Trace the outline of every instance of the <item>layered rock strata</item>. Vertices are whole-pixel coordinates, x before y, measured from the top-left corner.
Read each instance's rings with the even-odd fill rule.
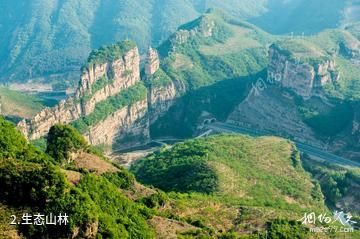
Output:
[[[47,108],[37,114],[34,118],[29,121],[22,120],[18,125],[19,130],[30,140],[34,140],[46,135],[52,126],[59,123],[66,124],[88,116],[93,113],[97,104],[106,100],[110,97],[115,96],[125,90],[139,82],[141,80],[140,71],[140,58],[137,46],[126,52],[116,59],[90,64],[84,69],[80,79],[79,86],[74,96],[62,101],[56,106],[52,108]],[[106,118],[88,127],[84,134],[84,136],[91,145],[104,145],[111,146],[112,149],[117,149],[132,146],[146,142],[149,138],[149,123],[154,121],[161,115],[167,111],[176,96],[177,88],[173,81],[169,80],[166,84],[154,86],[148,85],[147,97],[130,105],[127,105],[106,116]],[[145,64],[145,78],[151,78],[160,69],[160,62],[159,55],[155,49],[150,48]]]
[[[340,75],[336,69],[336,64],[334,60],[323,60],[312,64],[292,59],[287,52],[283,51],[273,44],[269,50],[269,63],[268,70],[269,76],[275,79],[282,87],[290,89],[303,98],[309,98],[315,94],[327,83],[333,83],[339,80]]]

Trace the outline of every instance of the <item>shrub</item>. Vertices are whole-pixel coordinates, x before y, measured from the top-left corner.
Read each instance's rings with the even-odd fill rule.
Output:
[[[300,222],[294,221],[290,221],[283,219],[275,219],[275,220],[268,223],[268,237],[274,239],[305,239],[309,237],[309,233],[307,228],[303,227]]]
[[[47,146],[46,153],[53,157],[56,161],[61,162],[69,159],[71,152],[82,149],[86,148],[87,144],[85,140],[72,126],[58,124],[51,127],[47,139]]]
[[[188,192],[194,192],[211,193],[217,190],[218,186],[218,180],[215,171],[205,162],[208,149],[205,144],[195,141],[186,141],[188,142],[176,144],[172,149],[157,153],[151,156],[139,161],[132,165],[131,170],[140,182],[157,187],[165,191]]]
[[[128,171],[123,169],[123,170],[120,171],[115,173],[106,173],[102,175],[104,177],[110,181],[112,183],[118,187],[124,189],[129,189],[134,185],[135,179],[134,175],[129,172]]]
[[[38,164],[27,162],[20,162],[22,161],[0,159],[0,187],[2,191],[0,195],[0,199],[14,205],[23,205],[34,206],[42,208],[45,208],[47,204],[62,194],[66,186],[65,178],[55,166],[49,165],[42,166]]]
[[[5,120],[4,118],[0,117],[0,159],[4,158],[7,159],[16,159],[24,161],[40,163],[53,162],[53,160],[49,156],[45,154],[39,149],[29,144],[25,138],[20,132],[16,130],[15,125]]]
[[[166,203],[168,201],[168,197],[166,193],[162,192],[157,192],[147,197],[141,198],[139,201],[149,208],[156,208],[163,207]]]
[[[82,69],[88,69],[91,65],[104,63],[109,61],[113,61],[120,58],[121,57],[127,52],[132,49],[136,47],[135,43],[131,41],[123,41],[115,44],[113,44],[109,46],[104,46],[99,49],[95,50],[92,51],[89,56],[86,64],[84,68]]]

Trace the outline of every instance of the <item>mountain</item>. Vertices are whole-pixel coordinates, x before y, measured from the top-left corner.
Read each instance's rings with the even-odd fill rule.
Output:
[[[148,99],[148,91],[140,77],[140,58],[137,46],[132,41],[125,41],[92,51],[86,63],[82,68],[82,72],[77,90],[74,96],[62,101],[54,107],[50,108],[45,108],[30,119],[21,121],[18,126],[24,135],[31,140],[35,140],[40,139],[48,134],[50,128],[57,123],[70,123],[81,132],[92,145],[100,145],[112,147],[120,144],[122,147],[135,141],[139,144],[147,140],[149,136],[148,129],[148,108],[152,103],[152,98]],[[129,139],[133,136],[133,140]]]
[[[259,4],[249,3],[249,7],[243,8],[251,1],[247,0],[239,1],[230,1],[226,3],[218,3],[218,1],[191,0],[183,1],[168,1],[158,0],[146,1],[142,0],[128,1],[100,0],[79,2],[72,0],[59,1],[45,0],[40,0],[17,3],[7,0],[0,3],[0,33],[2,37],[0,41],[0,69],[1,81],[6,82],[24,80],[40,77],[54,77],[53,81],[67,79],[73,80],[88,54],[92,49],[126,39],[133,39],[138,43],[142,50],[146,49],[151,44],[155,45],[166,38],[180,25],[196,18],[205,10],[210,7],[220,7],[243,14],[251,15],[257,9]]]
[[[331,145],[334,152],[352,159],[357,159],[359,138],[358,121],[358,75],[359,41],[356,34],[357,24],[351,25],[344,29],[327,30],[313,36],[281,37],[268,34],[255,26],[215,10],[211,10],[199,18],[181,26],[171,37],[156,49],[150,49],[144,62],[145,68],[141,67],[140,54],[135,44],[129,41],[101,48],[92,52],[82,69],[81,79],[75,95],[51,110],[45,109],[30,120],[21,122],[18,128],[33,141],[47,134],[50,127],[56,123],[71,123],[87,138],[89,143],[111,149],[127,147],[136,141],[140,144],[153,138],[167,136],[186,138],[202,132],[205,120],[213,119],[269,130],[275,134],[296,139],[321,148],[327,148]]]
[[[245,136],[222,135],[179,143],[170,148],[166,148],[136,163],[131,169],[141,182],[164,189],[164,191],[138,183],[133,174],[113,163],[95,149],[86,143],[85,139],[71,126],[57,124],[51,127],[47,140],[45,153],[32,145],[16,130],[14,125],[0,118],[0,185],[2,189],[0,196],[0,237],[5,238],[171,238],[251,238],[268,235],[302,239],[311,238],[310,230],[297,221],[309,209],[319,213],[330,213],[324,204],[323,195],[318,184],[312,181],[309,175],[304,170],[297,151],[293,144],[286,140],[274,137],[252,138]],[[53,226],[47,224],[38,226],[10,225],[8,219],[15,214],[15,222],[20,221],[25,208],[29,215],[40,213],[47,215],[68,215],[68,224]],[[336,183],[330,185],[325,192],[337,191]],[[359,232],[350,233],[348,238],[356,238]],[[323,234],[321,238],[332,238],[327,234]],[[313,174],[320,173],[314,167]]]
[[[85,19],[90,45],[92,40],[99,42],[113,41],[108,34],[98,33],[104,28],[115,35],[119,29],[113,23],[114,18],[126,20],[126,32],[144,31],[150,34],[137,35],[141,45],[143,37],[160,44],[157,48],[149,48],[143,58],[136,42],[126,40],[93,49],[78,69],[80,75],[75,93],[51,108],[43,108],[48,102],[0,87],[1,110],[14,122],[20,120],[16,116],[24,118],[15,126],[0,116],[0,238],[13,238],[255,238],[338,238],[344,235],[336,232],[317,234],[311,233],[325,224],[303,225],[300,219],[313,212],[317,215],[331,215],[333,211],[351,212],[354,221],[359,223],[360,174],[358,169],[329,165],[299,151],[290,139],[355,160],[359,160],[360,126],[359,72],[360,52],[359,24],[351,22],[356,19],[356,2],[347,2],[343,5],[330,5],[329,17],[338,12],[346,14],[323,25],[317,22],[311,32],[341,22],[345,27],[324,30],[314,35],[275,36],[238,17],[261,16],[271,2],[265,1],[250,4],[251,1],[187,1],[183,3],[172,1],[125,2],[101,1],[77,3],[65,0],[47,2],[11,3],[7,6],[29,9],[43,8],[17,29],[27,46],[11,48],[21,58],[20,49],[35,49],[33,43],[50,46],[53,39],[61,39],[55,35],[41,35],[47,29],[51,32],[58,22],[69,24],[70,15],[64,20],[60,16],[75,9],[81,12],[86,6],[93,16]],[[69,214],[69,224],[61,226],[9,224],[9,218],[21,219],[24,213]],[[207,125],[217,121],[262,131],[278,136],[256,137],[229,135],[206,135],[212,132]],[[132,164],[129,171],[102,154],[128,149],[132,150],[145,149],[147,155]],[[173,22],[166,14],[178,15],[179,7],[186,7],[190,15],[207,10],[201,16],[178,27],[176,31],[164,40],[162,35]],[[278,6],[287,5],[297,9],[309,9],[321,15],[326,14],[307,1],[277,1]],[[165,28],[154,30],[156,37],[149,33],[148,23],[155,21]],[[46,21],[37,25],[45,15],[55,20],[53,25]],[[350,238],[359,238],[359,230],[346,234]],[[224,9],[232,14],[208,8],[210,4]],[[27,35],[20,28],[32,29],[37,34]],[[86,46],[79,37],[78,45],[69,52]],[[160,13],[148,22],[146,13]],[[4,14],[0,19],[6,19],[13,14]],[[182,141],[171,145],[163,142],[174,141]],[[139,9],[136,14],[124,10]],[[235,10],[248,4],[240,13]],[[67,38],[59,26],[61,37]],[[73,16],[87,16],[75,12]],[[148,149],[160,143],[161,147]],[[56,61],[57,53],[50,58]],[[62,41],[65,47],[72,45]],[[56,17],[49,14],[53,9]],[[55,67],[52,61],[45,61]]]
[[[295,222],[304,215],[304,211],[325,212],[322,195],[319,184],[315,183],[303,169],[299,154],[293,144],[286,140],[272,137],[251,138],[246,136],[222,135],[217,135],[176,144],[170,147],[138,161],[133,164],[130,169],[139,181],[145,184],[157,187],[167,192],[185,192],[186,196],[175,196],[174,193],[169,194],[176,199],[172,205],[163,209],[198,221],[206,228],[225,231],[230,229],[246,238],[247,232],[259,230],[253,237],[265,236],[260,228],[268,228],[268,238],[312,238],[309,234]],[[270,230],[272,223],[268,221],[279,222],[279,228],[281,236]],[[335,198],[334,194],[326,193],[326,199]],[[289,221],[277,221],[275,218],[287,218]],[[329,175],[325,173],[323,177],[324,182]],[[323,191],[330,192],[324,185]],[[323,184],[330,187],[336,184]],[[338,190],[335,186],[330,190]],[[321,236],[327,238],[326,233]]]
[[[334,1],[318,0],[314,1],[308,0],[291,0],[287,1],[279,0],[269,1],[266,7],[266,12],[261,15],[250,20],[252,23],[264,29],[273,34],[284,34],[307,35],[314,34],[329,28],[337,28],[346,26],[360,20],[359,10],[360,8],[360,2],[357,0],[332,0]]]
[[[0,213],[1,230],[0,234],[2,238],[7,238],[12,235],[12,238],[67,238],[71,237],[86,238],[93,238],[97,235],[115,238],[126,237],[153,238],[154,232],[147,223],[145,214],[141,211],[145,208],[131,200],[119,191],[119,187],[125,189],[132,187],[134,180],[133,176],[122,169],[113,165],[87,145],[82,137],[71,127],[59,125],[52,127],[48,142],[47,155],[28,143],[23,136],[15,130],[14,126],[0,118],[0,130],[1,134],[0,173],[2,192],[0,196],[1,200]],[[66,213],[69,217],[68,223],[52,227],[48,225],[30,226],[9,226],[7,215],[15,214],[20,222],[24,207],[29,214],[42,213],[48,215],[57,215]]]
[[[264,130],[280,136],[289,137],[336,153],[355,160],[358,160],[358,103],[359,81],[358,77],[359,43],[357,32],[357,24],[350,25],[344,29],[329,29],[312,36],[293,36],[283,37],[271,35],[248,23],[240,21],[216,11],[212,11],[194,21],[180,27],[177,32],[158,48],[162,58],[161,69],[171,78],[183,82],[184,93],[174,101],[170,109],[156,121],[150,125],[152,137],[172,136],[179,137],[190,137],[203,131],[205,120],[213,119]]]
[[[289,1],[275,0],[263,0],[254,2],[250,0],[229,0],[225,1],[207,0],[176,0],[172,1],[156,0],[146,1],[142,0],[124,1],[107,0],[85,1],[79,2],[72,0],[55,1],[51,0],[38,0],[23,2],[16,2],[5,0],[0,3],[0,77],[0,82],[27,81],[31,80],[44,83],[51,83],[55,88],[61,83],[73,87],[80,68],[90,51],[104,45],[108,45],[121,40],[131,39],[137,42],[142,52],[150,45],[157,46],[168,38],[180,25],[195,19],[211,8],[219,9],[235,17],[249,20],[255,24],[272,33],[281,34],[300,34],[304,32],[308,34],[315,33],[327,28],[333,28],[359,20],[358,11],[359,1],[348,1],[337,0],[330,3],[324,0],[313,2],[306,0],[293,0]]]
[[[144,63],[144,69],[142,71],[139,51],[135,43],[130,41],[125,41],[92,51],[83,67],[76,93],[71,97],[50,109],[46,108],[31,118],[20,122],[19,129],[31,140],[36,140],[46,135],[51,127],[57,123],[70,123],[82,133],[90,144],[103,146],[110,149],[123,148],[135,142],[139,144],[146,142],[150,139],[150,134],[156,134],[149,127],[165,114],[176,98],[201,88],[210,87],[215,84],[221,84],[226,78],[225,88],[222,94],[227,94],[234,90],[245,91],[248,81],[247,76],[256,73],[266,67],[266,49],[265,44],[270,43],[271,36],[251,25],[243,22],[237,22],[221,13],[216,11],[204,15],[196,20],[185,25],[158,49],[160,54],[154,49],[150,49]],[[229,104],[234,105],[241,100],[229,93]],[[223,54],[214,54],[213,49],[223,47]],[[228,112],[222,112],[219,107],[214,109],[225,117]],[[242,39],[242,46],[236,46],[238,37]],[[190,68],[185,65],[190,62]],[[200,104],[197,109],[202,109]]]
[[[256,82],[248,96],[227,119],[228,122],[269,130],[278,135],[282,135],[332,151],[355,160],[359,160],[358,149],[359,136],[358,131],[359,114],[358,110],[359,74],[358,67],[360,43],[358,37],[350,31],[344,30],[328,30],[309,37],[298,37],[279,40],[270,46],[269,57],[268,76]]]
[[[300,156],[294,145],[282,139],[269,137],[255,139],[244,136],[223,135],[188,141],[174,145],[169,149],[165,149],[145,159],[137,161],[132,165],[131,170],[141,183],[154,186],[168,192],[174,191],[187,193],[196,192],[207,194],[214,194],[214,198],[219,197],[225,201],[260,206],[281,207],[286,205],[295,208],[305,204],[311,208],[312,202],[314,207],[322,207],[322,198],[311,198],[311,194],[319,194],[301,167]],[[281,172],[275,169],[282,167]]]
[[[215,10],[210,11],[194,21],[180,27],[176,33],[158,47],[159,52],[163,59],[160,67],[170,78],[181,82],[183,94],[174,103],[173,107],[161,118],[151,126],[151,133],[154,137],[168,134],[184,137],[190,137],[196,130],[196,126],[201,123],[201,118],[212,116],[220,120],[224,120],[234,107],[244,99],[253,79],[263,74],[268,64],[267,53],[267,46],[276,38],[251,24],[241,21]]]

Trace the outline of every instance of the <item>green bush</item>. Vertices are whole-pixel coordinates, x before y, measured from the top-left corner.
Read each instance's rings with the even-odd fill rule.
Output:
[[[45,154],[39,149],[29,144],[23,135],[18,131],[16,129],[15,125],[5,120],[4,118],[0,117],[0,159],[6,158],[38,163],[53,162],[52,158]]]
[[[130,50],[136,47],[136,44],[132,41],[124,41],[113,44],[109,46],[104,46],[96,50],[93,50],[90,54],[87,60],[86,67],[82,70],[88,69],[91,65],[95,64],[99,64],[111,61],[113,61],[120,58],[126,53]]]
[[[208,149],[206,145],[196,141],[186,141],[188,142],[176,144],[172,149],[157,153],[147,158],[136,162],[132,165],[131,170],[135,174],[137,179],[142,183],[152,185],[165,191],[188,192],[194,192],[211,193],[217,190],[218,184],[217,186],[218,180],[216,174],[212,168],[205,163]]]
[[[156,208],[163,207],[169,199],[166,193],[160,191],[151,195],[140,199],[139,202],[143,203],[143,204],[149,208]]]
[[[47,146],[46,153],[53,157],[56,161],[61,162],[70,158],[70,153],[82,149],[84,149],[88,146],[83,136],[78,133],[72,126],[66,125],[56,124],[50,128],[47,139]]]
[[[351,124],[353,117],[354,111],[349,103],[342,103],[338,104],[328,112],[326,113],[319,112],[315,109],[308,108],[304,107],[299,107],[299,111],[303,118],[305,123],[307,124],[317,133],[324,136],[335,136]]]
[[[104,178],[88,174],[82,179],[77,187],[83,192],[89,195],[91,199],[96,205],[95,211],[99,212],[99,234],[104,238],[154,238],[154,233],[147,224],[145,218],[147,217],[141,213],[141,209],[139,206],[122,195],[116,186]]]
[[[134,186],[135,180],[135,178],[133,174],[132,174],[128,171],[124,169],[120,171],[113,173],[106,173],[102,174],[102,176],[109,180],[112,183],[118,187],[124,189],[129,189]]]
[[[275,239],[304,239],[309,238],[309,233],[308,229],[302,226],[301,222],[295,221],[290,221],[283,219],[277,219],[268,223],[268,238]],[[264,238],[266,237],[261,237]]]
[[[64,177],[56,167],[51,165],[45,165],[43,166],[38,164],[13,160],[0,159],[0,186],[1,190],[0,199],[4,200],[10,204],[20,206],[35,206],[41,208],[45,208],[47,204],[55,199],[62,194],[66,186],[65,179]]]

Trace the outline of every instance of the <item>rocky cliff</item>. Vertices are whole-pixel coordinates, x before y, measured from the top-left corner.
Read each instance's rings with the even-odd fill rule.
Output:
[[[148,51],[148,52],[145,65],[145,73],[147,77],[150,77],[159,69],[160,65],[159,55],[157,51],[157,50],[154,49],[150,47]]]
[[[109,116],[104,120],[97,124],[91,127],[88,131],[84,136],[90,144],[95,145],[109,145],[117,149],[126,147],[130,144],[132,146],[146,142],[149,138],[149,122],[147,118],[147,100],[143,100],[145,101],[140,101],[132,105],[127,106],[117,111]]]
[[[288,51],[283,50],[275,44],[270,46],[269,53],[269,61],[268,72],[270,77],[274,79],[283,87],[293,90],[296,94],[305,98],[309,98],[320,91],[325,84],[337,82],[340,76],[336,69],[336,64],[334,59],[327,59],[321,60],[312,63],[294,59]]]
[[[165,113],[166,113],[168,109],[172,106],[177,94],[177,89],[174,83],[173,82],[169,82],[169,83],[162,86],[151,86],[149,89],[148,95],[148,99],[150,107],[150,123],[154,123],[157,119]]]
[[[129,48],[127,42],[127,49],[120,45],[115,45],[95,51],[91,54],[80,78],[79,85],[75,95],[61,102],[53,108],[46,108],[29,121],[21,121],[18,126],[19,130],[32,141],[47,134],[51,126],[58,123],[64,124],[81,121],[89,124],[82,133],[91,145],[107,145],[113,148],[120,148],[145,142],[149,139],[149,122],[152,122],[168,109],[176,95],[176,87],[172,80],[161,71],[159,55],[155,49],[150,48],[145,63],[145,79],[149,81],[146,97],[133,101],[128,101],[127,97],[137,97],[126,91],[136,84],[141,84],[140,67],[140,59],[138,48],[134,46]],[[115,100],[133,102],[127,105],[120,103],[121,107],[112,110],[104,116],[106,110],[97,108],[106,107],[113,107]],[[101,119],[91,120],[95,118],[102,114]],[[125,92],[125,96],[119,96]]]
[[[154,49],[150,48],[147,57],[145,64],[145,68],[146,80],[148,84],[148,97],[147,97],[149,109],[149,117],[150,123],[153,123],[170,108],[177,94],[177,88],[180,90],[181,87],[176,87],[175,83],[173,82],[165,72],[160,69],[160,61],[158,52]]]
[[[56,106],[52,108],[46,108],[39,113],[32,119],[28,122],[24,120],[18,124],[18,128],[28,139],[33,140],[37,139],[47,134],[49,130],[54,124],[61,123],[68,123],[77,119],[81,117],[82,113],[82,108],[80,102],[74,97],[72,97],[67,100],[63,100]]]
[[[77,98],[84,99],[86,100],[82,100],[82,110],[84,115],[90,114],[94,109],[97,103],[104,100],[110,96],[116,95],[122,90],[127,88],[133,85],[140,80],[140,58],[138,49],[136,46],[118,59],[114,61],[108,62],[101,64],[96,64],[92,65],[82,74],[80,82],[80,87],[77,93]],[[105,86],[99,89],[94,89],[94,84],[100,79],[106,82]]]
[[[89,64],[84,69],[80,79],[79,86],[74,96],[69,98],[65,101],[61,101],[58,105],[52,108],[47,108],[37,114],[34,118],[27,122],[25,120],[19,123],[18,128],[31,140],[37,139],[47,134],[51,126],[58,123],[66,124],[91,114],[94,110],[96,105],[100,102],[106,101],[109,97],[114,96],[133,85],[140,80],[140,56],[136,46],[124,52],[114,59],[96,59],[95,63]],[[143,117],[145,113],[144,102],[142,101],[125,107],[119,110],[102,121],[97,125],[91,126],[87,137],[90,143],[95,144],[112,143],[116,135],[121,131],[120,127],[131,128],[133,123],[139,118]],[[103,133],[96,134],[100,128]],[[114,50],[109,47],[109,51]],[[144,127],[147,128],[147,123]],[[108,127],[103,127],[108,124]]]

